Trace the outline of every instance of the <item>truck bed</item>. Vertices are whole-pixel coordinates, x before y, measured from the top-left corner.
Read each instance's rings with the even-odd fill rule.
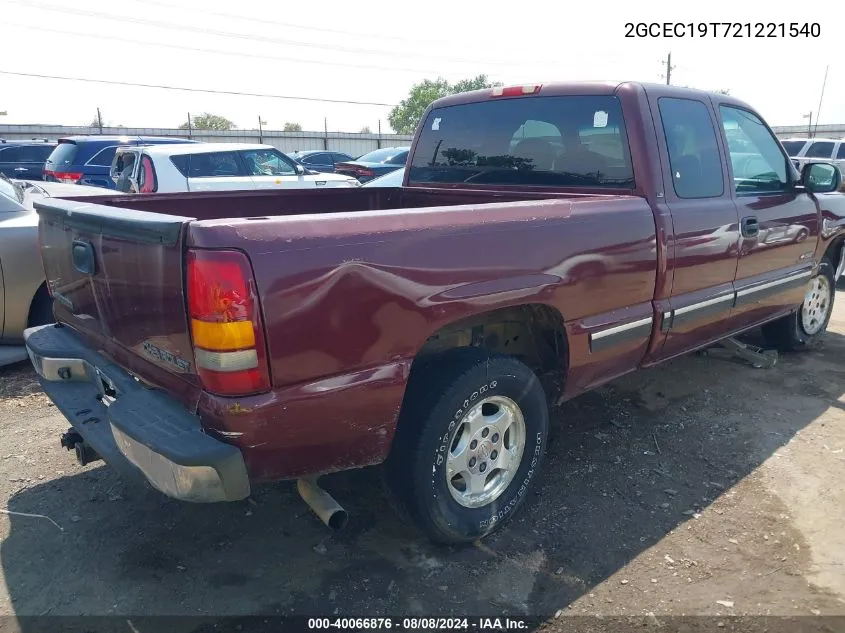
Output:
[[[288,215],[317,214],[481,204],[496,202],[511,202],[519,200],[609,198],[613,195],[597,193],[557,193],[541,191],[523,192],[497,190],[457,189],[410,187],[374,188],[313,190],[295,189],[284,191],[269,190],[139,195],[117,195],[97,198],[97,204],[129,209],[207,220]]]
[[[367,189],[335,191],[246,192],[108,197],[105,205],[58,199],[38,206],[43,260],[53,295],[55,316],[106,358],[153,388],[162,389],[202,418],[205,431],[243,447],[252,478],[270,480],[302,473],[318,464],[321,471],[381,461],[389,444],[408,373],[416,353],[434,333],[455,320],[509,306],[543,305],[563,316],[569,335],[569,394],[581,391],[617,367],[632,368],[644,354],[651,329],[613,349],[591,354],[589,332],[639,320],[651,322],[658,258],[655,219],[649,203],[640,196],[489,192],[485,190]],[[229,398],[208,394],[198,379],[186,303],[186,262],[191,252],[237,251],[247,256],[254,274],[254,294],[262,315],[272,392]],[[284,422],[303,416],[311,421],[305,427]],[[305,413],[319,403],[320,413]]]

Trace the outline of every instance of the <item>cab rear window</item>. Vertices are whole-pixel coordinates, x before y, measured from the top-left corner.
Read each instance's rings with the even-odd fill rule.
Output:
[[[487,185],[630,188],[634,185],[629,146],[620,104],[614,96],[562,96],[499,99],[439,108],[431,111],[423,124],[410,167],[409,182]]]

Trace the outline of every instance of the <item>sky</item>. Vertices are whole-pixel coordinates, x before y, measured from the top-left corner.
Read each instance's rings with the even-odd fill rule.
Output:
[[[809,111],[819,123],[845,123],[845,64],[841,52],[841,25],[830,11],[803,11],[799,3],[775,1],[761,3],[715,0],[704,3],[605,0],[504,3],[461,0],[419,2],[250,0],[242,3],[218,0],[0,0],[0,71],[239,92],[359,102],[355,104],[192,92],[0,74],[0,123],[89,125],[99,106],[105,124],[132,127],[177,127],[191,115],[209,112],[226,116],[240,128],[257,128],[259,115],[269,129],[279,129],[287,122],[298,122],[306,129],[357,132],[365,126],[389,132],[388,114],[414,83],[440,76],[453,81],[483,73],[505,85],[588,79],[665,81],[667,53],[672,55],[671,83],[710,90],[724,89],[755,107],[771,125],[804,125]],[[773,22],[803,22],[817,21],[820,37],[734,38],[716,37],[626,38],[626,23]],[[827,64],[829,69],[820,116],[818,107]]]

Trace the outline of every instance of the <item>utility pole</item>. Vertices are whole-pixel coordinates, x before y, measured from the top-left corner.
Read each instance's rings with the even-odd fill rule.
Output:
[[[808,134],[808,138],[812,138],[812,118],[813,112],[811,111],[810,113],[803,115],[802,114],[802,118],[808,119],[808,128],[807,130]]]
[[[99,107],[97,109],[97,116],[99,131],[100,135],[104,134],[103,133],[103,126],[101,114]]]
[[[188,139],[192,141],[192,126],[191,115],[189,111],[187,114],[188,135]]]
[[[327,118],[324,117],[324,150],[328,150],[329,149],[328,144],[328,139],[327,122]]]
[[[671,63],[671,52],[669,52],[666,61],[661,62],[666,68],[665,75],[660,75],[665,77],[667,86],[671,84],[671,72],[675,67]]]
[[[382,139],[381,138],[382,134],[381,125],[381,121],[379,118],[378,123],[378,134],[377,145],[377,149],[381,149],[381,143]]]
[[[820,112],[827,78],[829,67],[830,66],[826,66],[824,78],[818,108],[816,112],[816,127],[815,125],[813,136],[815,136],[819,122],[820,116]]]
[[[263,131],[262,126],[263,122],[262,121],[260,113],[258,116],[259,134],[259,144],[263,144]]]

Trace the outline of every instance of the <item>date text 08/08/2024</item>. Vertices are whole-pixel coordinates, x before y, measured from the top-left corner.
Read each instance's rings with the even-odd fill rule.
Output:
[[[626,38],[772,38],[818,38],[821,34],[820,23],[795,23],[705,22],[669,22],[635,23],[629,22],[624,25]]]
[[[393,618],[389,617],[355,618],[308,618],[308,630],[376,630],[381,629],[412,630],[475,630],[486,631],[526,630],[530,624],[525,620],[519,618],[501,617],[482,617],[478,618],[454,617],[447,618],[439,617],[413,617]]]

